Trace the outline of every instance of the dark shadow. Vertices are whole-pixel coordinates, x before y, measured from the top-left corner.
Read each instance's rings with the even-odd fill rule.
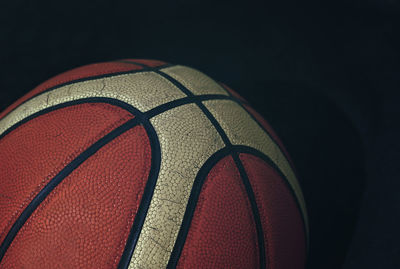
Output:
[[[340,268],[343,263],[355,229],[366,178],[364,163],[365,158],[362,144],[359,134],[346,116],[326,97],[322,95],[320,91],[296,85],[278,82],[256,85],[251,85],[249,91],[241,93],[270,123],[283,141],[289,152],[297,169],[307,205],[310,225],[310,252],[307,268]],[[260,94],[260,89],[264,89],[263,94]],[[250,89],[254,89],[254,95]]]

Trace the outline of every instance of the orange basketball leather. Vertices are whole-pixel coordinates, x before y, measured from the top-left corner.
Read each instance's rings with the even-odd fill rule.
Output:
[[[67,71],[48,80],[37,86],[36,88],[29,92],[7,108],[0,114],[0,119],[16,107],[25,101],[40,93],[58,85],[69,82],[90,77],[94,77],[104,75],[116,74],[122,72],[126,72],[128,71],[141,69],[144,67],[136,65],[122,62],[106,62],[102,63],[98,63],[87,65],[80,67]],[[165,64],[165,63],[160,61],[146,60],[138,60],[141,62],[153,67]]]
[[[243,153],[239,155],[253,188],[262,219],[265,240],[266,244],[267,268],[275,269],[276,268],[301,268],[305,262],[305,238],[303,235],[302,219],[297,208],[295,200],[285,183],[282,181],[281,177],[270,165],[260,158],[248,153]]]
[[[0,114],[0,268],[244,268],[296,269],[304,267],[308,234],[305,204],[293,165],[284,146],[270,126],[243,98],[223,84],[218,83],[195,69],[154,60],[124,60],[94,64],[71,70],[46,81],[20,99]]]
[[[63,168],[93,143],[109,132],[133,117],[133,116],[120,108],[105,104],[80,104],[53,111],[38,117],[20,126],[0,140],[1,164],[0,168],[1,180],[1,191],[5,194],[0,196],[0,232],[0,241],[2,241],[17,218],[25,208],[44,186]]]
[[[150,154],[149,143],[145,132],[142,127],[138,126],[122,135],[103,147],[97,154],[87,160],[60,184],[36,210],[20,231],[3,259],[2,264],[5,268],[22,268],[28,264],[33,268],[103,268],[107,267],[112,268],[117,266],[131,228],[149,173],[150,165]]]
[[[242,182],[241,183],[239,172],[231,156],[227,156],[217,163],[212,169],[205,180],[194,214],[185,245],[178,264],[178,268],[228,268],[234,266],[238,268],[259,268],[258,246],[256,235],[255,225],[251,211],[251,207]]]

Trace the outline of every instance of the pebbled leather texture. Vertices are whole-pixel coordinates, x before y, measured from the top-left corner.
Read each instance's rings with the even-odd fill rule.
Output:
[[[0,168],[1,181],[0,196],[0,243],[4,239],[12,225],[24,209],[47,183],[55,176],[70,162],[97,140],[134,116],[122,109],[106,104],[80,104],[53,111],[35,118],[14,130],[0,140],[1,163]]]
[[[59,184],[39,206],[24,225],[15,238],[3,259],[1,266],[6,268],[115,268],[118,264],[137,211],[149,173],[150,168],[151,152],[148,139],[145,131],[141,126],[137,126],[109,143],[88,159]]]
[[[276,269],[282,269],[301,268],[304,266],[306,254],[304,246],[306,239],[302,222],[303,221],[295,200],[287,185],[282,179],[280,175],[270,165],[260,158],[248,153],[241,153],[240,157],[254,191],[255,197],[259,208],[263,226],[264,236],[266,244],[267,268]]]
[[[259,263],[257,239],[254,220],[251,211],[251,207],[237,168],[231,156],[226,156],[213,167],[206,178],[199,197],[185,245],[180,258],[177,268],[259,268]]]
[[[252,109],[238,94],[195,69],[177,65],[167,65],[162,61],[125,59],[120,61],[89,65],[68,71],[45,82],[19,100],[0,115],[0,268],[152,268],[271,268],[276,269],[304,267],[308,232],[305,204],[292,164],[282,143],[265,120]]]

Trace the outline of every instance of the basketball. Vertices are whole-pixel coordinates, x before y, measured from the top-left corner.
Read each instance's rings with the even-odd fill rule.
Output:
[[[245,100],[227,86],[192,68],[154,60],[126,59],[88,65],[65,72],[43,83],[22,97],[0,114],[0,268],[256,268],[289,269],[304,268],[308,242],[308,227],[306,207],[294,166],[281,141],[267,122]]]

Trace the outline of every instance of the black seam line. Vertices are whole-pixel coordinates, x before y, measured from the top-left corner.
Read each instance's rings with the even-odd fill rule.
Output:
[[[151,70],[154,72],[168,80],[170,82],[188,96],[194,96],[194,94],[189,90],[180,82],[171,76],[166,73],[160,71],[161,68],[157,70]],[[147,68],[148,66],[148,65],[141,63],[140,63],[133,61],[128,60],[123,62],[133,64],[135,65],[139,65],[143,67],[143,68]],[[163,68],[165,68],[164,66]]]
[[[161,69],[169,67],[176,66],[176,64],[167,64],[163,66],[161,67],[163,68],[158,69],[156,73],[164,77],[171,82],[182,91],[189,96],[195,95],[191,92],[177,80],[165,73],[159,70]],[[236,97],[231,94],[227,89],[223,83],[217,82],[215,81],[224,91],[230,98],[226,98],[234,101],[240,105],[243,103],[247,105],[249,105],[247,101],[243,101]],[[125,63],[139,65],[145,68],[148,67],[147,65],[133,61],[134,60],[123,60],[119,62],[123,62]]]
[[[226,146],[231,145],[231,143],[228,137],[218,122],[212,114],[204,105],[201,101],[202,100],[196,100],[195,102],[202,111],[210,121],[216,129]],[[158,70],[159,71],[153,71],[155,72],[168,80],[189,97],[196,97],[196,96],[180,82],[174,78],[165,73]],[[229,96],[226,96],[226,99],[230,99]]]
[[[207,176],[212,168],[223,158],[229,155],[231,152],[232,147],[228,146],[230,147],[225,147],[214,153],[202,166],[197,174],[192,187],[188,202],[179,232],[167,266],[168,269],[171,269],[176,267],[180,257],[182,251],[186,241],[187,236],[191,223],[203,185]]]
[[[227,135],[219,123],[209,110],[205,107],[203,103],[200,102],[196,102],[196,103],[213,125],[217,131],[223,141],[226,146],[231,146],[232,144],[229,139]]]
[[[118,106],[128,111],[134,115],[138,117],[142,117],[144,119],[148,119],[158,115],[166,111],[182,105],[193,103],[197,101],[210,100],[220,100],[224,99],[228,100],[232,99],[228,96],[222,95],[202,95],[198,96],[194,96],[186,97],[180,99],[174,100],[164,104],[158,106],[143,113],[124,102],[117,99],[110,98],[104,97],[92,97],[74,100],[63,103],[44,109],[29,116],[20,121],[13,125],[3,132],[0,136],[0,140],[5,136],[20,126],[39,116],[49,113],[58,109],[64,108],[70,106],[87,103],[106,103]]]
[[[51,192],[55,188],[70,174],[85,161],[93,155],[105,145],[113,140],[122,134],[134,127],[140,123],[140,118],[134,118],[121,125],[94,143],[60,171],[33,199],[21,214],[13,225],[5,238],[2,243],[0,247],[0,263],[7,250],[15,237],[19,231],[28,219],[36,209]]]
[[[248,104],[247,102],[243,102],[239,99],[231,94],[225,87],[222,83],[215,82],[221,86],[227,95],[227,96],[220,94],[218,94],[214,95],[214,96],[225,96],[225,98],[214,98],[217,99],[223,99],[230,100],[235,102],[243,108],[262,129],[266,132],[266,130],[260,124],[247,110],[243,105],[243,103],[247,105]],[[170,82],[188,96],[196,96],[189,90],[180,82],[174,78],[160,70],[154,70],[152,71],[156,73],[170,81]],[[201,101],[205,101],[213,99],[211,97],[210,99],[204,98],[205,99],[199,98],[198,102],[196,102],[204,112],[204,109],[208,109],[201,103]],[[147,65],[133,61],[134,60],[127,60],[122,62],[127,63],[143,66],[144,68],[148,67]],[[177,66],[175,65],[163,66],[163,68],[164,68],[172,66]],[[200,95],[201,96],[213,96],[213,95]],[[270,136],[268,132],[266,133]],[[273,139],[272,136],[271,139]]]
[[[169,75],[165,73],[160,71],[161,70],[154,70],[153,72],[157,73],[158,74],[163,77],[169,81],[179,89],[185,94],[188,96],[194,96],[194,94],[189,90],[180,82],[174,78]]]
[[[252,148],[245,146],[240,146],[230,145],[232,146],[227,146],[214,153],[203,165],[196,176],[191,192],[180,229],[173,249],[171,253],[167,268],[171,269],[176,267],[182,252],[190,227],[197,204],[200,194],[206,178],[213,167],[222,159],[227,156],[231,155],[240,173],[242,180],[243,178],[247,179],[247,186],[244,181],[246,192],[250,186],[247,175],[241,162],[238,156],[238,152],[247,152],[251,154],[253,153],[258,155],[263,154]],[[265,247],[263,233],[260,238],[259,230],[257,230],[257,234],[260,253],[260,267],[265,269]],[[261,246],[259,241],[262,238]],[[258,218],[260,220],[259,225],[261,225],[261,220]],[[250,204],[252,200],[249,198]],[[255,206],[254,202],[251,206]],[[272,168],[276,170],[276,167]],[[251,192],[254,194],[250,188]]]
[[[128,268],[130,262],[142,229],[152,198],[159,173],[161,162],[161,152],[160,145],[156,131],[148,120],[143,122],[143,125],[146,130],[149,137],[151,149],[151,166],[149,175],[138,210],[135,217],[134,221],[123,252],[119,263],[118,268],[122,269],[124,268]]]
[[[235,102],[245,110],[248,114],[279,148],[285,158],[289,164],[292,170],[296,173],[296,171],[283,150],[280,145],[272,136],[253,115],[245,108],[243,104],[249,105],[247,102],[243,102],[239,99],[233,96],[226,88],[223,84],[219,83],[220,85],[231,98],[229,99]],[[306,236],[307,250],[309,245],[308,232],[307,227],[305,227],[305,216],[304,216],[299,203],[298,198],[293,189],[291,185],[287,179],[276,165],[268,157],[269,164],[275,168],[280,174],[282,178],[284,178],[286,183],[294,198],[302,217],[303,222]],[[221,137],[226,145],[232,145],[222,128],[209,111],[199,100],[197,103],[198,105],[214,125],[219,133]],[[191,92],[178,81],[167,74],[162,72],[159,70],[155,73],[157,73],[164,77],[173,83],[177,87],[182,91],[189,96],[193,96],[193,93]],[[129,63],[136,64],[140,64],[133,61],[128,61]]]
[[[221,137],[225,145],[231,145],[231,143],[229,139],[223,129],[215,118],[212,114],[204,105],[200,100],[195,100],[195,102],[214,126]],[[196,96],[180,82],[174,78],[167,74],[159,70],[155,70],[152,72],[155,72],[169,81],[173,84],[185,94],[189,97],[195,98]],[[225,99],[229,99],[229,96],[225,96],[228,97]]]
[[[118,106],[124,109],[132,114],[136,117],[143,119],[144,114],[130,105],[122,101],[116,99],[104,97],[91,97],[87,98],[79,99],[70,101],[46,108],[31,115],[16,123],[3,132],[0,136],[0,140],[5,136],[20,126],[28,122],[33,119],[38,117],[56,110],[75,105],[87,103],[105,103]]]
[[[246,187],[247,194],[252,206],[253,215],[256,223],[256,227],[259,246],[260,256],[260,268],[265,268],[265,255],[264,240],[263,231],[260,218],[258,208],[255,199],[254,193],[248,179],[247,175],[239,158],[237,153],[232,153],[232,157],[234,158],[235,162],[239,169],[241,176],[243,182]],[[227,147],[232,147],[232,144],[229,139],[225,132],[218,122],[212,114],[199,99],[195,102],[214,126]],[[160,75],[168,80],[189,97],[193,96],[195,95],[180,82],[174,78],[163,72],[158,70],[154,72]],[[250,114],[242,105],[241,101],[239,99],[235,98],[223,87],[228,94],[231,99],[239,104],[246,112]],[[132,64],[138,64],[134,61],[130,61]],[[253,120],[254,120],[258,123],[253,116]],[[177,256],[177,261],[179,258]]]
[[[174,85],[179,89],[185,94],[188,96],[194,96],[194,94],[189,90],[180,82],[166,73],[162,72],[158,69],[159,70],[151,70],[154,72],[158,74],[166,79]],[[140,63],[133,61],[128,61],[130,60],[124,62],[133,64],[137,65],[142,65],[145,69],[148,65]]]
[[[287,155],[280,144],[264,127],[244,105],[246,105],[250,106],[249,102],[244,102],[237,98],[232,95],[228,90],[224,84],[220,83],[221,87],[223,87],[229,96],[233,97],[231,100],[237,103],[257,124],[267,135],[276,146],[277,146],[289,165],[291,169],[294,173],[297,179],[299,177],[295,168]],[[298,198],[295,194],[292,187],[288,182],[286,179],[287,184],[289,184],[289,188],[294,196],[302,216],[304,224],[305,224],[305,220],[304,222],[305,216],[303,214],[301,207],[300,208]],[[309,244],[309,239],[308,237],[309,233],[307,227],[306,228],[305,227],[306,231],[307,252],[308,254]],[[272,165],[276,166],[275,164]]]
[[[24,101],[19,105],[15,108],[10,111],[0,119],[1,120],[17,108],[34,98],[41,95],[62,87],[65,86],[76,83],[95,80],[98,79],[117,76],[121,75],[130,74],[153,71],[167,67],[172,66],[174,65],[167,64],[155,67],[150,67],[146,66],[145,68],[138,70],[123,71],[119,72],[104,74],[103,75],[91,76],[74,80],[73,80],[63,83],[57,85],[49,88],[35,95]]]
[[[277,141],[263,126],[243,105],[242,103],[238,102],[238,103],[248,114],[267,135],[271,140],[279,149],[283,156],[287,162],[290,168],[293,172],[296,178],[297,181],[299,177],[299,176],[294,166],[280,144]],[[280,169],[276,169],[284,179],[285,177],[285,182],[286,182],[290,191],[291,191],[294,198],[298,207],[299,211],[301,214],[304,225],[306,224],[305,220],[306,216],[304,216],[302,208],[300,207],[299,198],[294,191],[293,187],[292,186],[287,179],[283,174]],[[308,227],[305,227],[306,240],[307,246],[307,254],[309,251],[309,236]],[[270,165],[275,167],[277,168],[277,165],[270,160]],[[298,183],[300,187],[300,183],[298,182]]]
[[[277,165],[265,154],[251,147],[239,145],[231,145],[233,146],[225,147],[213,154],[205,163],[198,173],[194,182],[187,206],[180,230],[178,234],[176,242],[172,251],[170,259],[167,268],[175,268],[178,262],[186,240],[187,234],[188,234],[192,219],[202,187],[209,172],[214,166],[220,160],[233,152],[237,154],[244,153],[250,154],[259,158],[266,162],[282,179],[289,191],[290,191],[300,213],[301,211],[300,206],[293,190],[287,179]],[[303,214],[300,214],[302,218],[305,238],[307,240],[305,223]]]
[[[282,148],[280,144],[264,127],[247,109],[243,105],[239,103],[239,104],[257,124],[267,135],[274,143],[279,149],[293,171],[296,175],[296,171],[293,166],[285,152]]]
[[[309,243],[308,233],[305,220],[305,216],[306,217],[303,213],[300,205],[299,200],[292,186],[287,178],[282,171],[273,161],[270,157],[266,155],[262,152],[250,147],[246,146],[238,145],[236,145],[232,147],[234,147],[236,152],[241,153],[247,153],[255,156],[261,159],[267,163],[279,176],[281,178],[282,178],[285,185],[289,191],[295,202],[297,208],[300,213],[303,225],[303,231],[305,236],[306,246],[308,249]]]
[[[234,97],[227,89],[224,84],[219,83],[231,97],[233,97],[232,101],[236,102],[253,120],[267,135],[276,146],[277,146],[297,178],[299,177],[295,168],[287,155],[280,144],[264,127],[244,105],[250,105],[249,103],[241,101],[240,99]],[[287,179],[283,174],[284,173],[280,172],[281,177],[285,178],[285,181],[292,194],[295,199],[296,203],[301,214],[304,225],[305,225],[305,218],[306,218],[303,214],[302,208],[300,206],[297,195],[294,192],[293,188]],[[309,251],[309,234],[308,229],[309,228],[305,227],[306,240],[307,246],[307,254]],[[271,161],[269,161],[270,165],[275,167],[279,172],[281,170],[277,168],[276,164]]]
[[[297,177],[296,171],[293,166],[285,152],[277,141],[264,127],[244,105],[246,105],[250,106],[250,105],[247,101],[243,101],[233,96],[227,89],[224,84],[220,83],[219,83],[224,89],[227,93],[228,95],[232,97],[232,101],[236,102],[236,103],[243,108],[246,112],[257,124],[277,146],[280,150],[292,169],[296,175]]]
[[[232,99],[228,96],[224,95],[213,95],[208,95],[190,96],[168,102],[151,109],[144,113],[145,114],[147,118],[151,118],[171,109],[182,105],[193,103],[195,103],[207,100],[230,100]]]
[[[265,250],[264,237],[264,233],[261,221],[261,219],[254,192],[246,172],[242,163],[236,150],[233,150],[231,155],[235,163],[238,168],[241,178],[246,190],[247,194],[251,207],[255,223],[258,242],[259,256],[260,268],[265,269],[266,265],[269,261],[266,260]]]
[[[245,184],[248,198],[250,200],[256,227],[259,246],[260,258],[260,268],[265,269],[265,257],[264,240],[262,227],[258,209],[255,199],[254,193],[248,180],[247,176],[242,166],[241,178],[244,184]],[[225,132],[218,122],[212,114],[204,105],[200,100],[195,102],[214,126],[216,130],[227,147],[233,146],[229,139]],[[189,96],[193,96],[193,93],[191,92],[183,85],[178,81],[170,76],[160,71],[155,71],[170,81],[183,92]],[[240,161],[235,160],[236,164],[237,164],[240,172]],[[233,158],[236,155],[232,154]]]
[[[229,92],[223,87],[228,94],[228,98],[220,98],[223,99],[227,99],[236,102],[257,124],[267,135],[278,147],[287,161],[291,167],[293,171],[295,171],[291,164],[286,155],[279,144],[263,126],[258,121],[243,105],[241,100],[229,94]],[[209,110],[205,106],[201,101],[207,101],[205,100],[196,100],[195,104],[196,103],[203,112],[209,119],[215,127],[226,145],[231,145],[231,143],[227,136],[218,122]],[[179,89],[188,96],[196,96],[180,82],[174,78],[167,74],[159,70],[157,70],[152,72],[154,72],[162,76],[168,80],[172,83]],[[134,64],[134,62],[130,62]]]
[[[230,147],[232,145],[229,139],[225,133],[223,129],[215,118],[211,113],[204,105],[201,101],[204,101],[208,99],[198,100],[195,102],[209,119],[215,127],[217,131],[220,135],[226,146]],[[235,102],[243,108],[250,116],[270,138],[278,147],[289,163],[290,166],[292,166],[283,150],[277,142],[261,124],[255,118],[243,105],[243,103],[248,104],[247,102],[243,102],[239,99],[235,97],[226,89],[224,85],[220,83],[220,85],[225,91],[229,96],[231,98],[218,98],[221,99],[229,99]],[[191,92],[177,80],[165,73],[158,70],[153,72],[155,72],[162,76],[171,82],[177,87],[184,93],[189,96],[193,96],[195,95]],[[253,192],[254,203],[257,213],[260,225],[261,225],[261,221],[259,217],[259,212],[255,200],[253,191],[250,184],[249,182],[246,189],[251,191],[249,195]],[[294,196],[296,203],[300,209],[299,203],[297,197],[294,193],[293,189],[284,176],[282,172],[279,173],[285,178],[285,182],[289,185],[289,188]],[[261,268],[265,268],[265,251],[263,250],[260,254],[260,262]],[[145,66],[145,64],[138,63],[133,61],[126,61],[129,63]],[[237,159],[241,165],[248,181],[247,175],[246,175],[242,164],[239,157],[237,155]],[[262,238],[260,246],[264,249],[264,238]],[[276,168],[280,171],[278,167],[271,161],[270,161],[274,166]],[[262,225],[257,231],[261,231],[262,235]],[[305,223],[303,214],[301,214],[303,219],[303,223]],[[260,233],[258,232],[258,237],[260,242]],[[252,200],[250,196],[248,200]],[[245,180],[242,175],[242,179]],[[247,184],[244,182],[245,186]],[[252,206],[253,210],[255,208]],[[237,162],[238,168],[239,166]]]

